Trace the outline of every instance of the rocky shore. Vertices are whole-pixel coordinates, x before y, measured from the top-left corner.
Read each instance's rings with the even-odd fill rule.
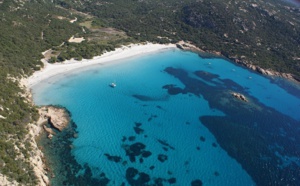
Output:
[[[54,134],[55,136],[55,131],[51,128],[52,127],[57,130],[61,131],[68,125],[69,121],[69,116],[67,112],[64,108],[61,108],[53,106],[44,106],[39,109],[39,113],[40,117],[38,123],[50,123],[51,127],[48,127],[44,124],[43,127],[43,128],[48,134],[48,138],[50,138],[51,139]]]
[[[177,48],[184,50],[192,51],[193,52],[200,53],[202,57],[203,52],[204,53],[208,53],[211,57],[220,57],[231,60],[232,61],[247,68],[257,72],[264,75],[268,76],[279,77],[283,78],[296,82],[300,83],[300,77],[298,77],[292,74],[288,73],[284,73],[275,71],[271,69],[264,69],[258,66],[254,65],[250,62],[243,58],[243,56],[239,58],[240,57],[234,56],[227,56],[223,54],[222,53],[222,52],[215,51],[211,51],[203,50],[199,48],[191,43],[189,42],[181,41],[176,44]]]
[[[37,137],[41,134],[42,130],[41,125],[37,123],[38,124],[30,124],[28,125],[30,140],[32,148],[32,155],[30,158],[30,162],[32,166],[35,173],[36,177],[38,181],[38,185],[45,186],[51,185],[49,180],[47,171],[47,167],[45,163],[45,158],[43,153],[39,147],[36,141]]]
[[[14,180],[12,181],[7,178],[8,177],[2,174],[0,174],[0,182],[1,186],[14,186],[21,185],[19,183]]]
[[[271,69],[264,69],[258,66],[252,64],[246,60],[243,60],[236,57],[230,57],[229,55],[229,59],[233,61],[238,64],[248,68],[261,74],[268,76],[279,77],[294,81],[300,83],[300,78],[297,77],[292,74],[288,73],[283,73],[275,71]]]
[[[20,93],[20,96],[24,98],[24,101],[34,106],[31,93],[29,89],[38,83],[50,77],[83,67],[91,65],[109,62],[130,57],[137,55],[144,55],[144,54],[167,49],[175,48],[175,45],[163,45],[148,43],[145,44],[133,44],[128,46],[124,46],[115,50],[115,51],[105,53],[103,55],[94,57],[92,60],[83,60],[79,62],[75,60],[70,60],[63,63],[57,64],[50,64],[45,62],[45,58],[41,60],[46,63],[44,63],[44,67],[41,71],[36,71],[32,76],[14,80],[19,82],[20,87],[24,90],[24,93]],[[49,169],[46,165],[46,163],[42,149],[38,146],[36,141],[38,137],[42,132],[46,132],[50,140],[53,136],[64,129],[69,123],[69,115],[64,108],[60,108],[53,106],[46,106],[38,109],[39,113],[39,118],[37,122],[28,124],[29,133],[26,138],[29,139],[33,149],[32,153],[32,157],[30,158],[30,162],[34,170],[36,176],[38,180],[38,185],[44,186],[50,184],[49,176],[50,174]],[[14,184],[8,182],[8,185],[18,185],[18,183]],[[3,176],[3,180],[6,180],[5,176]],[[0,174],[0,182],[2,178]]]
[[[37,143],[36,140],[39,135],[44,131],[46,131],[48,135],[48,138],[52,139],[52,136],[56,134],[52,128],[62,131],[69,123],[69,115],[65,109],[53,106],[44,106],[38,109],[39,114],[39,118],[36,124],[30,124],[28,125],[30,141],[33,148],[33,155],[30,159],[31,164],[37,177],[40,186],[46,186],[50,184],[49,178],[48,175],[48,168],[46,165],[46,163],[44,155]],[[47,127],[46,124],[50,123],[51,127]]]
[[[69,115],[65,109],[52,106],[45,106],[38,109],[39,115],[38,120],[34,123],[30,123],[27,125],[28,133],[26,137],[29,141],[33,150],[31,151],[31,155],[29,160],[38,181],[38,186],[46,186],[50,185],[50,181],[48,175],[48,171],[49,169],[46,164],[46,160],[42,151],[42,148],[38,146],[37,139],[43,132],[47,132],[49,138],[56,134],[52,128],[46,126],[46,124],[50,123],[51,127],[60,131],[64,129],[68,125],[69,121]],[[21,87],[25,93],[21,96],[24,97],[26,102],[33,104],[31,92],[27,88],[27,83],[26,79],[21,79],[19,82]],[[0,175],[0,183],[7,185],[20,185],[16,182],[11,182],[4,177],[6,176]]]
[[[49,169],[46,164],[46,160],[42,151],[42,147],[38,146],[37,140],[39,136],[44,132],[48,133],[48,138],[51,139],[55,134],[55,130],[62,131],[68,125],[70,120],[69,113],[63,108],[58,107],[54,106],[44,106],[39,108],[38,109],[39,117],[37,121],[33,123],[29,123],[27,126],[28,131],[29,131],[26,137],[29,141],[33,150],[31,152],[30,163],[35,173],[39,186],[46,186],[50,185],[50,182],[48,173]],[[24,89],[24,93],[20,95],[24,98],[24,101],[34,106],[33,100],[32,99],[32,95],[28,85],[28,78],[23,78],[18,80],[20,88]],[[7,185],[18,185],[18,183],[12,182],[2,182],[1,179],[5,180],[5,177],[0,175],[0,183],[7,183]],[[49,123],[51,127],[45,126]]]

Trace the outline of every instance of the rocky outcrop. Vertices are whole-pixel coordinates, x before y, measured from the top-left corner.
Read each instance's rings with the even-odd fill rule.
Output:
[[[204,53],[205,51],[199,48],[192,44],[193,43],[183,41],[179,41],[176,45],[176,47],[182,50],[186,50],[194,52],[199,52]]]
[[[36,137],[40,134],[41,130],[41,124],[43,123],[31,124],[32,123],[28,124],[29,133],[26,137],[30,138],[30,143],[33,150],[32,149],[32,154],[30,157],[30,163],[32,166],[35,173],[36,177],[38,181],[38,185],[41,186],[46,186],[50,185],[50,181],[47,175],[47,168],[45,164],[44,154],[43,154],[41,150],[38,146],[36,141]]]
[[[245,56],[237,57],[239,56],[230,56],[225,53],[217,51],[210,50],[206,50],[199,48],[191,43],[191,42],[180,41],[176,44],[177,48],[178,48],[182,50],[188,50],[193,52],[206,53],[211,54],[211,56],[218,56],[222,58],[230,59],[232,61],[248,68],[261,74],[269,76],[275,76],[279,77],[298,82],[300,83],[300,77],[298,77],[290,73],[284,73],[275,71],[271,69],[265,69],[258,66],[254,65],[245,58]]]
[[[39,112],[41,120],[44,120],[44,122],[48,121],[52,126],[60,131],[61,131],[68,125],[69,121],[69,116],[67,112],[64,108],[60,108],[52,106],[46,106],[48,107],[43,107],[39,109]]]
[[[247,102],[248,102],[248,99],[243,95],[242,94],[233,92],[234,93],[231,93],[234,97],[242,101]]]
[[[236,57],[231,57],[229,56],[228,58],[233,61],[252,70],[264,75],[269,76],[275,76],[283,78],[294,81],[299,82],[300,82],[300,78],[293,75],[294,74],[287,73],[283,73],[275,71],[271,69],[265,69],[258,66],[254,65],[250,62],[246,61],[248,60],[239,59]]]
[[[9,180],[5,175],[1,174],[0,175],[0,185],[3,186],[14,186],[21,185],[19,183],[14,180],[13,181],[9,181]]]
[[[28,124],[29,134],[26,136],[31,139],[30,140],[31,145],[33,149],[33,153],[31,157],[30,158],[30,162],[32,166],[39,183],[38,185],[45,186],[46,186],[50,185],[50,181],[47,175],[48,168],[45,164],[45,160],[44,155],[41,150],[38,146],[35,139],[41,133],[42,129],[43,128],[48,134],[48,138],[52,138],[55,133],[53,129],[49,127],[48,127],[44,124],[50,122],[54,128],[55,128],[61,131],[62,130],[68,125],[69,121],[69,115],[65,109],[52,106],[44,106],[46,107],[42,107],[38,110],[40,116],[36,124]]]
[[[48,138],[51,139],[53,138],[53,135],[57,134],[51,129],[53,128],[50,128],[45,125],[43,125],[44,130],[48,133]]]

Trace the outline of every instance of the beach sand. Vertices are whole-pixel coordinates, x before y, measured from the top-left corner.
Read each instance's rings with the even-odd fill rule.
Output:
[[[97,56],[92,59],[84,59],[81,61],[77,61],[72,59],[65,61],[61,63],[49,64],[43,59],[44,67],[41,71],[36,71],[33,75],[26,79],[23,79],[21,83],[29,89],[40,82],[51,77],[77,69],[97,64],[106,63],[113,61],[119,60],[132,57],[139,55],[143,55],[173,48],[176,48],[176,45],[172,44],[165,45],[159,44],[148,43],[146,44],[133,44],[116,49],[115,51],[107,52],[100,56]]]

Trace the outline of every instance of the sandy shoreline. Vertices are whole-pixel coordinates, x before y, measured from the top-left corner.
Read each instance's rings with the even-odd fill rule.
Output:
[[[113,51],[102,54],[104,55],[94,57],[93,59],[83,59],[82,61],[70,60],[65,61],[61,63],[50,64],[43,60],[44,65],[45,65],[43,69],[39,71],[36,71],[33,75],[28,78],[23,80],[22,84],[26,86],[30,90],[34,86],[42,81],[54,76],[64,73],[69,72],[73,70],[89,66],[97,64],[106,63],[114,61],[128,58],[140,55],[143,55],[151,53],[169,49],[176,48],[176,45],[172,44],[165,45],[159,44],[148,43],[146,44],[132,44],[128,46],[124,46]]]
[[[32,98],[31,89],[34,86],[51,77],[82,68],[97,64],[107,63],[128,58],[136,56],[148,54],[152,53],[176,48],[176,45],[172,44],[165,45],[159,44],[148,43],[146,44],[132,44],[128,46],[124,46],[113,51],[102,54],[104,55],[94,57],[93,59],[84,59],[81,61],[71,60],[65,61],[62,63],[50,64],[43,60],[44,68],[39,71],[34,72],[32,76],[20,80],[20,86],[26,90],[25,96],[30,103],[31,101],[34,106]],[[49,176],[47,172],[47,168],[42,159],[44,159],[44,154],[39,148],[35,138],[39,136],[39,135],[43,129],[43,125],[46,121],[44,116],[40,113],[40,117],[36,124],[29,124],[28,128],[31,140],[30,141],[35,153],[30,159],[32,165],[35,173],[37,177],[39,184],[45,186],[50,184]]]

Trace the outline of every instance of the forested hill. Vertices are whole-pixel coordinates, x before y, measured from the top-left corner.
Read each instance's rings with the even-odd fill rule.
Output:
[[[101,1],[93,0],[85,1],[83,0],[77,3],[66,3],[59,0],[56,2],[68,8],[72,7],[84,12],[88,12],[100,18],[107,24],[125,31],[130,36],[142,41],[173,42],[180,40],[187,40],[191,41],[199,47],[207,51],[216,51],[221,52],[224,56],[237,59],[265,68],[270,68],[279,72],[290,72],[300,77],[300,8],[292,4],[288,4],[283,0],[249,0],[245,1],[239,0],[184,0],[180,1],[168,0],[129,0],[125,1],[121,0],[111,0]]]
[[[288,72],[300,77],[300,7],[289,4],[282,0],[179,0],[51,0],[0,0],[0,154],[0,176],[4,175],[21,183],[37,184],[33,174],[32,168],[29,163],[29,158],[33,152],[30,144],[26,137],[28,123],[36,121],[37,115],[36,108],[26,101],[23,90],[18,86],[18,79],[31,75],[35,70],[39,70],[43,65],[40,61],[42,52],[51,49],[47,56],[48,62],[57,62],[74,57],[79,60],[83,58],[91,58],[104,52],[112,50],[122,44],[146,41],[162,43],[175,43],[181,40],[191,41],[200,48],[207,51],[218,51],[227,57],[234,58],[266,68],[270,68],[280,72]],[[71,36],[84,38],[84,42],[78,43],[67,42]]]
[[[34,70],[38,70],[43,64],[39,61],[42,57],[41,52],[49,48],[54,45],[58,45],[65,40],[72,34],[78,32],[78,28],[71,24],[66,24],[66,21],[56,19],[55,15],[69,16],[69,13],[56,8],[52,5],[37,1],[24,1],[0,0],[0,94],[0,174],[4,175],[20,183],[36,184],[35,177],[32,168],[29,164],[29,159],[32,154],[32,147],[29,141],[26,137],[28,133],[27,128],[28,123],[34,121],[37,116],[36,110],[21,96],[24,92],[19,87],[16,78],[20,78],[31,74]]]
[[[111,50],[116,46],[107,42],[98,43],[86,42],[76,44],[68,43],[68,39],[72,36],[85,36],[92,33],[87,29],[83,30],[79,23],[70,23],[76,18],[79,20],[85,20],[86,16],[57,6],[49,1],[37,0],[0,0],[0,180],[3,175],[22,184],[37,185],[37,184],[29,158],[34,154],[29,138],[27,127],[29,122],[34,123],[38,115],[35,107],[30,104],[25,97],[24,91],[19,86],[18,80],[23,77],[27,77],[32,74],[35,70],[39,70],[43,65],[41,61],[43,51],[50,49],[54,51],[51,55],[55,58],[61,55],[66,58],[70,58],[64,54],[69,50],[76,48],[82,52],[72,54],[80,56],[81,54],[86,58],[101,54],[105,50]],[[118,38],[109,39],[118,43]],[[95,45],[99,47],[92,47]]]

